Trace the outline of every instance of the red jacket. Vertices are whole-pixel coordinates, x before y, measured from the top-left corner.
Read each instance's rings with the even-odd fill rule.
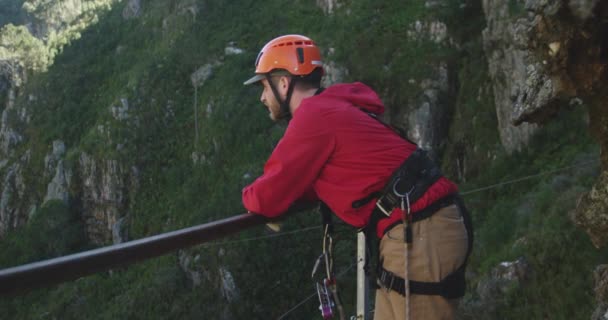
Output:
[[[375,204],[375,200],[357,209],[352,208],[352,201],[364,198],[374,192],[382,189],[391,175],[408,156],[417,148],[358,108],[378,114],[384,113],[384,106],[375,91],[361,83],[333,85],[318,95],[304,99],[294,113],[285,133],[265,165],[263,175],[243,189],[242,198],[245,209],[269,217],[276,217],[286,211],[291,204],[298,200],[312,200],[319,199],[327,204],[337,216],[349,224],[358,228],[366,225]],[[441,178],[417,201],[412,205],[412,213],[422,209],[436,200],[457,191],[457,186],[445,178]],[[387,226],[401,219],[402,211],[397,208],[389,219],[383,219],[378,225],[377,231],[380,238]]]

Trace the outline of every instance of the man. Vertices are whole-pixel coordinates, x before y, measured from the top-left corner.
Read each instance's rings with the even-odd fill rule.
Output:
[[[464,291],[464,266],[468,252],[468,238],[461,212],[464,207],[455,205],[457,187],[440,173],[416,146],[376,118],[384,112],[384,106],[375,92],[361,83],[337,84],[325,89],[319,88],[323,72],[320,51],[312,40],[300,35],[287,35],[273,39],[262,48],[256,62],[256,75],[244,84],[261,83],[263,88],[260,100],[267,108],[272,120],[288,119],[289,123],[285,133],[265,165],[263,174],[243,190],[242,198],[245,207],[251,212],[274,218],[286,211],[296,201],[322,201],[342,220],[357,228],[366,228],[381,239],[379,251],[379,288],[376,293],[375,319],[404,319],[407,313],[410,319],[453,319],[458,299]]]

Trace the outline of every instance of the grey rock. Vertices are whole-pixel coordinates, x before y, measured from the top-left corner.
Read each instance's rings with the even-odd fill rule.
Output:
[[[587,232],[594,246],[598,248],[603,247],[608,241],[608,171],[603,171],[590,191],[579,198],[576,208],[571,214],[571,218],[577,226]]]
[[[199,87],[203,86],[206,81],[213,75],[213,71],[215,67],[221,65],[221,62],[213,62],[215,63],[210,63],[203,66],[199,68],[193,73],[192,73],[190,77],[192,85],[195,87]]]
[[[51,200],[60,200],[67,204],[69,197],[69,178],[71,174],[68,170],[68,173],[64,165],[64,161],[60,159],[57,163],[55,169],[55,174],[53,178],[47,187],[47,192],[45,197],[44,202]]]
[[[7,168],[6,173],[2,182],[0,196],[0,239],[9,231],[13,230],[25,224],[29,216],[29,212],[19,204],[26,201],[26,187],[24,182],[22,165],[29,162],[30,153],[29,149],[19,160],[13,163]]]
[[[333,13],[335,9],[340,8],[341,4],[339,0],[317,0],[316,3],[323,11],[326,14],[331,14]]]
[[[443,43],[449,40],[448,34],[448,30],[447,26],[444,22],[440,21],[415,21],[408,29],[407,34],[409,39],[416,40],[422,40],[427,39],[432,41],[436,43]]]
[[[598,303],[598,304],[591,317],[591,320],[608,320],[608,304],[606,303]]]
[[[239,55],[244,53],[244,50],[240,48],[237,47],[235,42],[230,42],[224,51],[225,55]]]
[[[230,303],[235,302],[239,297],[239,291],[237,287],[233,276],[231,272],[224,267],[220,267],[219,272],[221,279],[221,291],[224,298]]]
[[[501,142],[506,151],[510,153],[515,151],[522,150],[528,143],[531,137],[537,129],[537,125],[524,123],[515,126],[515,120],[525,112],[525,103],[532,102],[538,102],[541,98],[535,99],[531,98],[538,96],[534,91],[539,87],[543,88],[543,80],[542,73],[535,72],[536,69],[531,51],[527,50],[530,40],[527,34],[534,24],[535,18],[531,21],[524,18],[514,18],[510,16],[509,7],[509,2],[496,0],[483,0],[483,7],[487,22],[487,26],[482,33],[484,50],[488,60],[488,66],[491,79]],[[550,88],[545,88],[545,93],[551,92]],[[515,111],[517,102],[519,111]],[[536,85],[531,90],[530,85]],[[546,94],[541,97],[546,98]]]
[[[608,265],[601,265],[595,268],[594,274],[595,286],[594,288],[597,305],[595,310],[592,315],[591,320],[608,320]]]
[[[577,18],[584,21],[591,17],[593,13],[593,10],[600,1],[598,0],[569,0],[568,5],[570,9]]]
[[[339,65],[333,61],[326,61],[323,66],[324,74],[321,85],[324,87],[328,87],[333,84],[343,82],[345,78],[349,72],[345,67]]]
[[[604,264],[605,265],[600,265],[595,268],[594,275],[595,285],[594,289],[597,300],[603,302],[608,303],[608,265]]]
[[[197,16],[201,9],[198,4],[197,0],[180,0],[178,3],[177,7],[177,11],[178,15],[183,15],[190,14],[193,18],[195,20]]]
[[[124,217],[120,217],[112,227],[112,239],[113,244],[119,244],[124,242],[128,240],[128,233],[127,235],[128,230],[125,226],[125,222],[126,218]]]
[[[514,261],[502,262],[492,270],[490,274],[479,281],[476,289],[477,297],[475,300],[468,301],[463,305],[463,309],[476,313],[491,314],[501,305],[504,295],[511,290],[518,290],[521,286],[525,284],[526,279],[530,277],[532,270],[528,262],[522,257]],[[483,320],[483,317],[478,318]]]
[[[82,202],[83,210],[82,214],[88,238],[94,243],[98,245],[104,245],[113,242],[113,228],[121,218],[126,215],[127,207],[127,189],[129,185],[128,178],[128,173],[117,160],[111,160],[95,159],[89,155],[83,152],[80,156],[79,160],[80,172],[80,184],[82,187]]]
[[[129,103],[127,99],[125,98],[120,98],[120,104],[118,105],[111,106],[110,109],[111,113],[115,120],[122,121],[129,119]]]
[[[191,282],[194,287],[197,287],[201,285],[203,273],[199,268],[196,262],[187,251],[179,250],[178,253],[178,262],[180,267],[184,272]]]
[[[0,154],[6,155],[10,155],[12,150],[24,140],[24,138],[17,128],[22,124],[18,122],[25,122],[29,117],[25,108],[16,106],[15,102],[19,88],[25,83],[25,70],[16,62],[0,61],[0,94],[2,91],[6,92],[6,99],[5,104],[0,121]]]
[[[122,12],[122,15],[123,19],[127,20],[136,18],[140,17],[142,13],[141,4],[141,0],[129,0],[125,6]]]
[[[453,84],[447,75],[449,74],[447,63],[443,62],[438,62],[434,67],[433,78],[427,78],[418,81],[419,92],[415,97],[408,101],[407,110],[397,117],[397,122],[406,124],[402,127],[408,128],[407,133],[408,137],[422,147],[430,151],[433,157],[442,146],[448,133],[447,129],[449,120],[446,115],[453,106],[450,102],[449,93]]]

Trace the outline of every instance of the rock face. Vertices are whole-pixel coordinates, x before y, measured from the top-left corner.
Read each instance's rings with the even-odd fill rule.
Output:
[[[348,69],[340,65],[332,59],[335,53],[335,48],[329,48],[326,53],[323,53],[324,64],[323,67],[324,71],[324,75],[322,79],[321,85],[326,88],[334,84],[343,82],[345,78],[349,73]]]
[[[23,177],[23,166],[29,162],[31,153],[27,152],[21,157],[20,161],[14,163],[4,171],[5,173],[2,181],[0,197],[0,239],[9,231],[17,228],[26,223],[29,215],[28,209],[23,203],[27,203],[26,186]]]
[[[573,102],[580,101],[588,107],[591,130],[600,143],[603,170],[608,166],[608,118],[604,109],[608,96],[608,22],[608,3],[599,1],[512,1],[507,4],[499,1],[485,0],[484,5],[489,26],[484,32],[485,46],[491,65],[506,63],[510,60],[516,60],[515,56],[508,57],[506,51],[501,48],[511,46],[518,57],[522,57],[526,70],[509,70],[512,74],[523,75],[517,82],[503,79],[507,71],[494,68],[495,93],[499,99],[502,95],[497,88],[505,83],[514,83],[510,94],[511,104],[511,122],[516,125],[526,122],[544,122],[561,107],[567,106]],[[607,179],[604,172],[590,193],[583,196],[574,215],[576,223],[587,230],[596,246],[604,245],[606,241],[604,234],[608,234],[608,224],[605,216]]]
[[[129,172],[122,167],[118,161],[114,160],[97,160],[85,153],[81,153],[79,161],[79,166],[82,189],[82,196],[81,200],[83,209],[82,217],[85,222],[87,235],[90,241],[99,245],[104,245],[113,242],[116,238],[113,234],[117,224],[122,223],[121,218],[125,217],[128,206],[128,200],[127,195],[129,183]]]
[[[598,305],[592,316],[591,320],[603,320],[608,319],[608,265],[601,265],[596,268],[594,273],[595,283],[595,289],[594,289]]]
[[[492,316],[500,305],[502,297],[508,292],[512,290],[516,290],[525,284],[525,280],[530,276],[532,270],[528,262],[524,258],[520,258],[514,261],[506,261],[493,268],[490,275],[479,281],[476,290],[476,298],[467,301],[463,304],[462,308],[465,313],[469,315],[471,319],[479,319],[498,318]]]
[[[125,20],[137,18],[141,16],[142,9],[141,8],[141,1],[139,0],[129,0],[125,6],[122,12],[122,16]]]
[[[608,176],[608,118],[605,107],[608,96],[608,7],[607,1],[587,0],[572,0],[568,1],[546,0],[509,1],[483,0],[488,28],[484,32],[484,46],[491,70],[498,113],[503,127],[506,122],[521,126],[514,131],[501,129],[501,136],[504,144],[515,150],[524,144],[529,128],[523,123],[541,123],[548,120],[558,109],[581,101],[588,109],[591,130],[599,142],[601,149],[602,172],[591,191],[581,197],[572,215],[574,222],[588,233],[594,245],[599,248],[608,242]],[[598,305],[593,319],[606,319],[608,302],[603,288],[598,295]],[[605,283],[606,273],[597,271],[596,278],[601,283]],[[518,132],[523,134],[520,138],[508,132]]]
[[[483,0],[483,5],[487,26],[483,33],[484,50],[488,60],[488,66],[493,85],[494,97],[501,141],[504,148],[509,152],[520,150],[526,145],[536,126],[532,124],[523,124],[517,127],[513,123],[516,117],[514,109],[514,104],[519,98],[524,96],[524,91],[531,89],[526,79],[529,72],[535,74],[538,64],[533,58],[532,54],[527,48],[529,40],[526,33],[531,24],[526,18],[519,19],[513,18],[509,8],[513,5],[514,1]],[[538,77],[534,85],[542,84],[544,78]],[[523,5],[515,1],[519,5]]]
[[[590,192],[586,193],[580,198],[576,209],[573,214],[573,219],[576,225],[586,231],[590,237],[593,244],[598,248],[603,247],[608,241],[608,171],[603,171],[598,180]]]
[[[72,174],[70,169],[65,167],[63,157],[65,154],[65,145],[63,141],[58,140],[53,142],[53,152],[45,157],[45,177],[48,178],[53,177],[47,188],[47,192],[43,202],[51,200],[60,200],[67,204],[69,199],[69,186]]]
[[[29,201],[24,178],[24,167],[29,163],[31,156],[29,150],[20,155],[15,153],[15,148],[21,144],[24,138],[19,128],[21,128],[29,122],[29,116],[25,108],[16,106],[15,101],[26,79],[26,72],[20,64],[14,61],[0,61],[0,100],[3,107],[0,125],[0,240],[8,231],[18,228],[27,222],[30,208],[26,205]],[[9,158],[16,159],[9,162]]]
[[[484,46],[492,79],[501,140],[507,151],[521,150],[535,130],[535,123],[543,122],[561,106],[568,105],[573,98],[591,99],[595,92],[600,92],[601,82],[606,76],[606,56],[605,23],[601,22],[606,10],[598,1],[510,1],[484,0],[483,4],[487,25],[483,33]]]
[[[0,61],[0,98],[4,96],[4,101],[0,101],[4,107],[1,117],[0,124],[0,156],[3,158],[11,155],[13,148],[23,140],[23,136],[16,128],[19,124],[17,120],[21,122],[27,121],[29,118],[25,109],[19,108],[15,106],[15,100],[21,87],[24,83],[26,74],[20,64],[13,61]]]
[[[401,115],[401,121],[406,123],[409,138],[415,142],[421,147],[436,153],[443,146],[447,133],[447,124],[449,120],[448,116],[452,107],[449,96],[454,84],[448,75],[449,73],[447,62],[438,62],[433,68],[435,77],[424,79],[418,83],[419,93],[416,97],[408,101],[408,106],[409,112]]]
[[[449,116],[452,112],[453,106],[455,87],[455,79],[451,75],[450,67],[446,61],[436,61],[433,65],[428,66],[430,70],[424,78],[407,80],[415,87],[416,94],[412,94],[404,111],[399,113],[393,121],[406,128],[408,137],[421,147],[435,154],[444,146],[448,132]],[[453,41],[449,38],[447,25],[443,21],[432,20],[428,21],[416,21],[410,25],[407,32],[408,38],[414,41],[429,41],[439,46],[448,47],[453,46]]]
[[[334,10],[340,6],[340,4],[338,0],[316,0],[317,6],[318,6],[322,9],[325,14],[332,14]]]

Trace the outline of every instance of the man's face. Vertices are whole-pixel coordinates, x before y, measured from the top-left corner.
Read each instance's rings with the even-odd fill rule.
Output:
[[[269,111],[269,117],[274,121],[278,121],[280,117],[281,111],[280,104],[277,100],[269,83],[267,79],[262,79],[261,82],[263,87],[263,91],[260,98],[261,102],[266,106]],[[285,97],[286,93],[283,82],[288,78],[285,77],[273,76],[272,79],[282,99],[286,98]]]

